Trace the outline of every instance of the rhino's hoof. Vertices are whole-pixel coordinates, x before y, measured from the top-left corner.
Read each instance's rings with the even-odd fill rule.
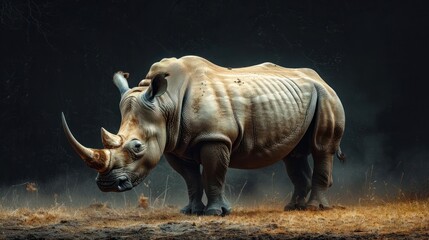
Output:
[[[304,210],[307,208],[305,207],[307,206],[298,204],[292,203],[287,204],[284,208],[284,211],[289,211],[300,210]]]
[[[190,208],[182,208],[180,211],[180,213],[188,215],[200,215],[204,214],[204,211],[200,210],[202,211],[192,211],[192,209]]]
[[[228,208],[221,207],[221,209],[207,209],[204,213],[205,215],[210,216],[222,216],[222,217],[230,214],[231,212],[231,208],[227,209]]]
[[[204,213],[204,207],[202,208],[193,208],[189,205],[186,206],[180,210],[180,213],[187,215],[203,215]]]
[[[205,211],[205,215],[210,216],[220,216],[222,215],[222,211],[218,209],[210,209]]]
[[[332,206],[328,205],[324,205],[320,204],[319,206],[319,210],[331,210],[334,208]]]
[[[181,212],[180,213],[187,215],[198,215],[196,216],[204,215],[204,211],[200,210],[202,211],[193,211],[189,209],[183,209],[179,211]]]
[[[307,205],[306,208],[306,210],[312,211],[316,211],[320,210],[319,207],[320,206],[311,205]]]
[[[192,211],[188,210],[188,211],[181,210],[180,212],[183,214],[188,215],[195,215],[199,216],[204,215],[204,211]]]
[[[185,207],[181,209],[180,212],[180,213],[188,215],[191,215],[192,213],[192,209],[190,208]]]
[[[333,209],[330,205],[326,204],[322,204],[315,201],[311,201],[313,202],[309,202],[306,206],[306,210],[312,211],[329,210]]]

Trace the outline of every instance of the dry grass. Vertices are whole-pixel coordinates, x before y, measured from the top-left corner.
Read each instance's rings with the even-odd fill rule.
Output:
[[[429,231],[429,201],[413,202],[391,203],[380,206],[367,206],[343,207],[335,209],[331,211],[324,211],[314,212],[310,211],[282,212],[275,210],[269,211],[261,216],[263,210],[239,212],[231,218],[232,221],[241,222],[246,222],[250,224],[256,219],[259,224],[268,223],[276,226],[271,232],[280,232],[286,229],[292,232],[310,232],[319,234],[328,233],[346,234],[352,232],[369,232],[383,234],[383,233],[412,232],[418,229]]]
[[[298,211],[286,212],[282,211],[280,206],[262,206],[254,208],[242,207],[236,207],[233,213],[227,217],[187,216],[179,214],[177,208],[147,209],[140,207],[115,209],[104,203],[93,204],[84,208],[69,208],[61,206],[45,209],[1,209],[0,214],[0,238],[12,237],[25,238],[30,233],[37,237],[48,238],[69,238],[115,236],[123,236],[156,238],[163,237],[200,238],[211,236],[230,238],[251,236],[255,237],[268,236],[276,238],[303,237],[368,237],[372,238],[397,237],[397,236],[429,239],[429,200],[419,201],[400,202],[377,205],[338,207],[328,211]]]

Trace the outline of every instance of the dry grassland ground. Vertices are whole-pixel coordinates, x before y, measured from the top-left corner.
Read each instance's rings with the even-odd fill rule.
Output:
[[[111,208],[105,204],[93,204],[84,208],[70,208],[61,206],[44,209],[11,209],[1,208],[0,213],[0,239],[293,239],[297,238],[306,239],[312,238],[323,239],[429,239],[429,199],[424,201],[411,201],[374,205],[337,207],[332,210],[315,212],[309,211],[299,211],[283,212],[281,206],[266,206],[255,208],[236,207],[231,215],[224,217],[190,216],[179,214],[177,208],[150,209],[136,208]]]

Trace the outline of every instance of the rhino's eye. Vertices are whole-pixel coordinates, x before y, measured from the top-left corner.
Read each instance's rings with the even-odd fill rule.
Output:
[[[139,156],[142,152],[144,150],[144,146],[142,142],[136,139],[132,139],[128,144],[128,148],[134,155]]]

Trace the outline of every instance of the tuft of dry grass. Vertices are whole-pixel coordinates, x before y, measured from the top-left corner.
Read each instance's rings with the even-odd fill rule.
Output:
[[[139,197],[138,202],[138,207],[140,207],[146,209],[149,207],[149,202],[148,197],[145,197],[142,193]]]
[[[38,190],[36,183],[32,182],[30,182],[26,184],[26,191],[29,192],[37,192]]]

